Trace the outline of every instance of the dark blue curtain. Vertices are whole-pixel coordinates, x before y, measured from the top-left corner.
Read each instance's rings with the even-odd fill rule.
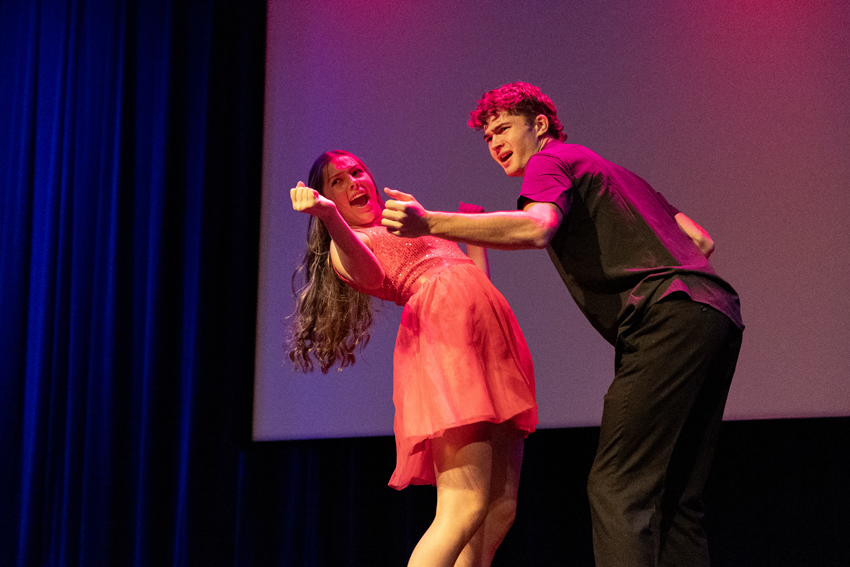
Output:
[[[242,455],[238,448],[250,435],[261,165],[265,19],[265,1],[3,0],[0,4],[0,220],[0,565],[233,565],[237,545],[234,533]]]

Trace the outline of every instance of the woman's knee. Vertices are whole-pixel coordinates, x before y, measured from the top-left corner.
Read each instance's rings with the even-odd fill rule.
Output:
[[[486,520],[488,512],[488,502],[487,495],[473,490],[454,490],[438,492],[437,511],[436,517],[437,521],[452,526],[471,537]]]
[[[497,530],[506,534],[512,526],[516,518],[517,504],[516,500],[506,499],[492,504],[488,510],[487,523],[497,528]]]

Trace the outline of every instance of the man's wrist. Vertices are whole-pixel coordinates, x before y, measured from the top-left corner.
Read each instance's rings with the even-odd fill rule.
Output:
[[[442,232],[445,227],[445,219],[452,214],[440,211],[426,211],[423,217],[425,226],[427,230],[427,234],[433,236],[443,236]]]

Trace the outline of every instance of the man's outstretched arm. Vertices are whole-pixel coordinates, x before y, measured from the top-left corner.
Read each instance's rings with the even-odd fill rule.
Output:
[[[510,250],[546,248],[558,229],[563,217],[561,210],[552,203],[529,203],[523,211],[507,211],[477,214],[451,213],[425,210],[412,195],[386,188],[385,192],[391,198],[384,209],[382,223],[391,233],[401,237],[436,236],[449,240],[493,249]]]

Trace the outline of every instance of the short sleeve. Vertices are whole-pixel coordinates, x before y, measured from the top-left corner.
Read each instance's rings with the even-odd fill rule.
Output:
[[[674,217],[681,212],[669,203],[661,193],[656,192],[656,196],[661,204],[671,217]]]
[[[568,166],[556,157],[546,154],[538,153],[530,158],[527,165],[520,194],[517,203],[517,208],[521,210],[530,202],[543,202],[552,203],[559,207],[564,215],[568,214],[571,196],[572,178]]]

